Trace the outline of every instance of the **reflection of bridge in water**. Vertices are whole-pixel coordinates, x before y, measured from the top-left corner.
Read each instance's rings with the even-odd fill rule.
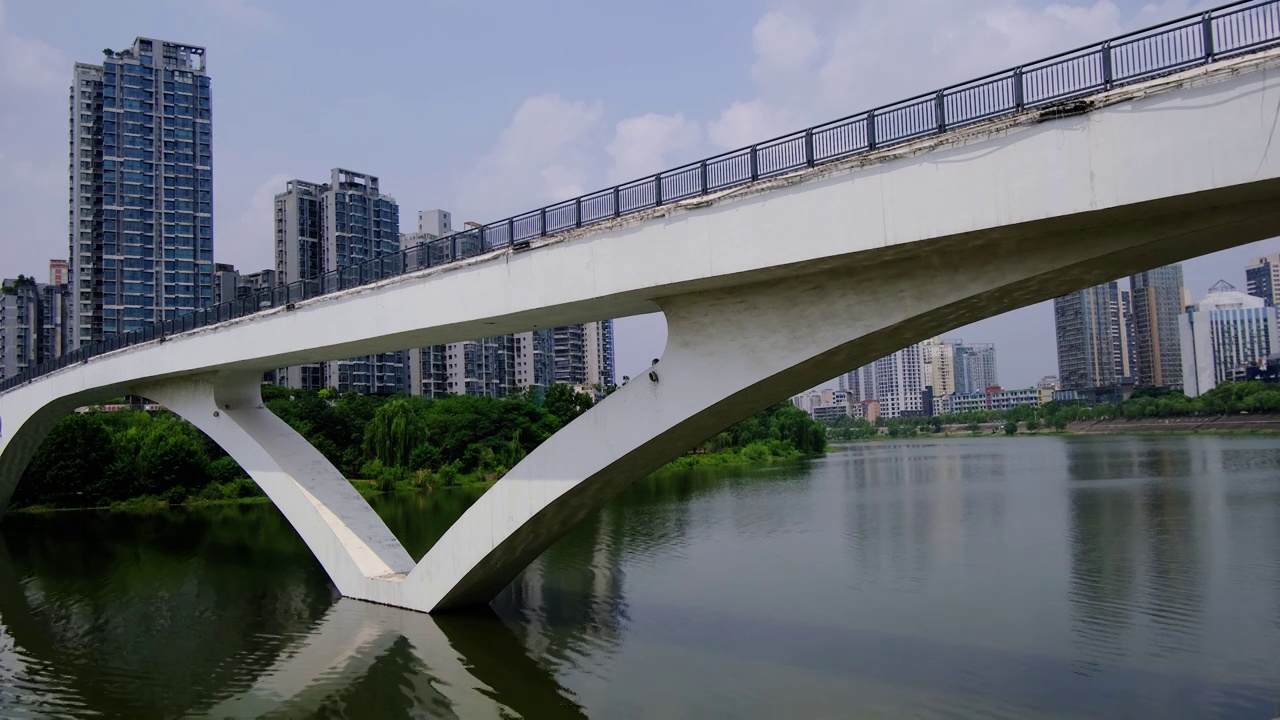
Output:
[[[43,585],[52,578],[37,576],[25,589],[5,541],[0,535],[0,639],[9,636],[11,643],[0,642],[0,716],[40,707],[44,711],[130,707],[125,715],[207,717],[309,716],[324,709],[356,708],[369,717],[408,717],[426,711],[431,717],[585,717],[573,699],[556,681],[551,671],[532,659],[516,633],[493,613],[440,618],[341,598],[313,621],[296,623],[264,658],[261,646],[233,652],[225,644],[201,642],[210,633],[220,633],[212,617],[174,625],[159,633],[144,618],[153,613],[200,618],[200,600],[178,596],[153,604],[148,598],[130,600],[146,607],[111,607],[85,616],[83,607],[66,612],[47,606],[64,588]],[[136,687],[118,687],[114,675],[139,662],[137,676],[146,680],[151,673],[168,676],[169,684],[139,695]],[[109,653],[106,641],[119,651],[104,663],[114,669],[91,674],[76,671],[87,643],[94,653]],[[42,698],[40,691],[56,686],[57,697]],[[101,637],[103,621],[119,626]],[[163,648],[175,644],[183,649],[174,655]],[[29,594],[45,603],[34,610]],[[188,687],[199,676],[200,690]],[[194,607],[174,606],[194,601]]]
[[[0,511],[33,453],[58,419],[72,408],[122,394],[145,396],[180,414],[222,446],[257,482],[303,538],[343,595],[427,612],[486,604],[542,551],[627,486],[729,424],[801,390],[933,334],[1133,272],[1280,234],[1280,152],[1272,152],[1280,101],[1280,0],[1250,0],[729,153],[481,229],[483,254],[450,264],[377,275],[329,294],[308,293],[262,313],[200,312],[198,323],[144,330],[95,355],[74,356],[0,388]],[[669,340],[658,365],[571,423],[513,468],[416,563],[345,479],[321,454],[262,405],[259,378],[267,369],[655,311],[665,313]],[[517,225],[536,217],[537,237],[517,243]],[[587,218],[602,201],[611,212]]]

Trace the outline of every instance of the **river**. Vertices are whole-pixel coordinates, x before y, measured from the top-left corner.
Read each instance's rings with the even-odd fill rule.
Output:
[[[1018,718],[1271,718],[1280,715],[1280,441],[1263,436],[993,438],[865,443],[838,447],[822,458],[766,466],[660,474],[633,487],[547,552],[483,615],[437,618],[338,598],[304,545],[270,505],[206,507],[147,513],[74,512],[9,516],[0,526],[0,717],[199,717]],[[381,496],[374,505],[417,557],[476,497],[472,491]]]

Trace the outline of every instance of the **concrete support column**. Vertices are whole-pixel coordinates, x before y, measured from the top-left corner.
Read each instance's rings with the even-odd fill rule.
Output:
[[[415,563],[375,512],[343,476],[317,449],[262,404],[259,372],[205,375],[143,384],[131,388],[131,392],[163,405],[196,426],[234,458],[276,505],[307,544],[343,595],[385,603],[388,585],[394,588]]]

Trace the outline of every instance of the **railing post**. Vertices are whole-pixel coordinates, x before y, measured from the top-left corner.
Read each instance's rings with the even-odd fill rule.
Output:
[[[661,206],[663,201],[662,192],[662,185],[661,187],[662,178],[661,174],[654,175],[654,190],[655,206]]]
[[[1109,89],[1112,87],[1113,77],[1111,45],[1109,41],[1103,43],[1100,49],[1103,81],[1104,88]]]
[[[1215,46],[1213,34],[1213,16],[1211,12],[1205,12],[1201,20],[1205,63],[1212,62],[1215,52]]]
[[[752,146],[749,151],[750,178],[753,183],[758,179],[758,146]]]
[[[875,111],[868,111],[866,118],[866,128],[865,132],[867,141],[867,147],[868,151],[876,149],[876,134]]]
[[[515,241],[514,226],[514,218],[509,218],[507,222],[508,244],[514,245]],[[427,249],[429,260],[429,248]]]
[[[614,186],[612,191],[613,205],[613,215],[615,218],[620,217],[621,212],[620,207],[620,191],[618,186]]]
[[[581,197],[575,198],[575,227],[580,228],[582,227],[582,201]]]
[[[814,168],[815,162],[813,135],[813,130],[810,128],[805,130],[804,137],[804,144],[805,160],[807,167]]]
[[[540,228],[540,235],[544,238],[547,234],[546,211],[545,207],[539,210]]]
[[[1025,104],[1024,85],[1024,78],[1023,69],[1020,67],[1014,70],[1012,78],[1013,79],[1015,107],[1018,110],[1022,110]]]
[[[936,93],[935,102],[936,129],[940,133],[946,132],[947,128],[945,105],[945,96],[944,91],[940,90]]]
[[[701,160],[700,164],[701,194],[705,195],[709,193],[708,178],[708,166],[706,160]]]

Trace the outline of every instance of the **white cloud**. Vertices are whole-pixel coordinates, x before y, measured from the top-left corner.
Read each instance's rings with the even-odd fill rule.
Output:
[[[708,136],[714,144],[724,149],[734,149],[777,136],[807,125],[807,117],[799,107],[771,103],[761,98],[751,100],[735,102],[723,111],[719,117],[708,122]]]
[[[282,25],[273,13],[256,5],[250,0],[207,0],[206,5],[215,14],[243,29],[255,32],[272,31],[279,29]]]
[[[3,0],[0,0],[0,83],[9,88],[44,91],[66,91],[71,81],[71,62],[60,50],[40,40],[20,35],[8,25]]]
[[[510,123],[501,133],[493,150],[485,156],[464,182],[459,197],[464,213],[481,213],[480,217],[494,217],[530,209],[558,200],[570,198],[592,189],[591,182],[601,174],[600,150],[605,132],[603,104],[599,102],[572,102],[557,94],[544,94],[527,99],[517,110]]]
[[[232,222],[214,226],[215,254],[218,261],[235,264],[241,272],[254,272],[274,265],[271,253],[274,246],[272,220],[274,213],[274,196],[285,189],[287,181],[297,176],[279,173],[271,176],[258,185],[247,199],[242,200],[243,204]]]
[[[738,147],[811,124],[857,112],[1065,50],[1195,10],[1205,3],[1175,0],[1149,5],[1127,19],[1113,0],[1075,3],[1065,2],[1042,6],[1019,0],[901,0],[894,2],[811,0],[781,0],[756,23],[751,37],[755,56],[751,71],[755,96],[732,103],[708,124],[708,136],[721,148]]]
[[[701,138],[701,130],[698,123],[685,118],[683,114],[665,115],[652,113],[625,119],[617,123],[614,137],[605,149],[612,159],[612,166],[608,174],[608,183],[623,182],[664,170],[675,164],[691,158],[698,149]]]

